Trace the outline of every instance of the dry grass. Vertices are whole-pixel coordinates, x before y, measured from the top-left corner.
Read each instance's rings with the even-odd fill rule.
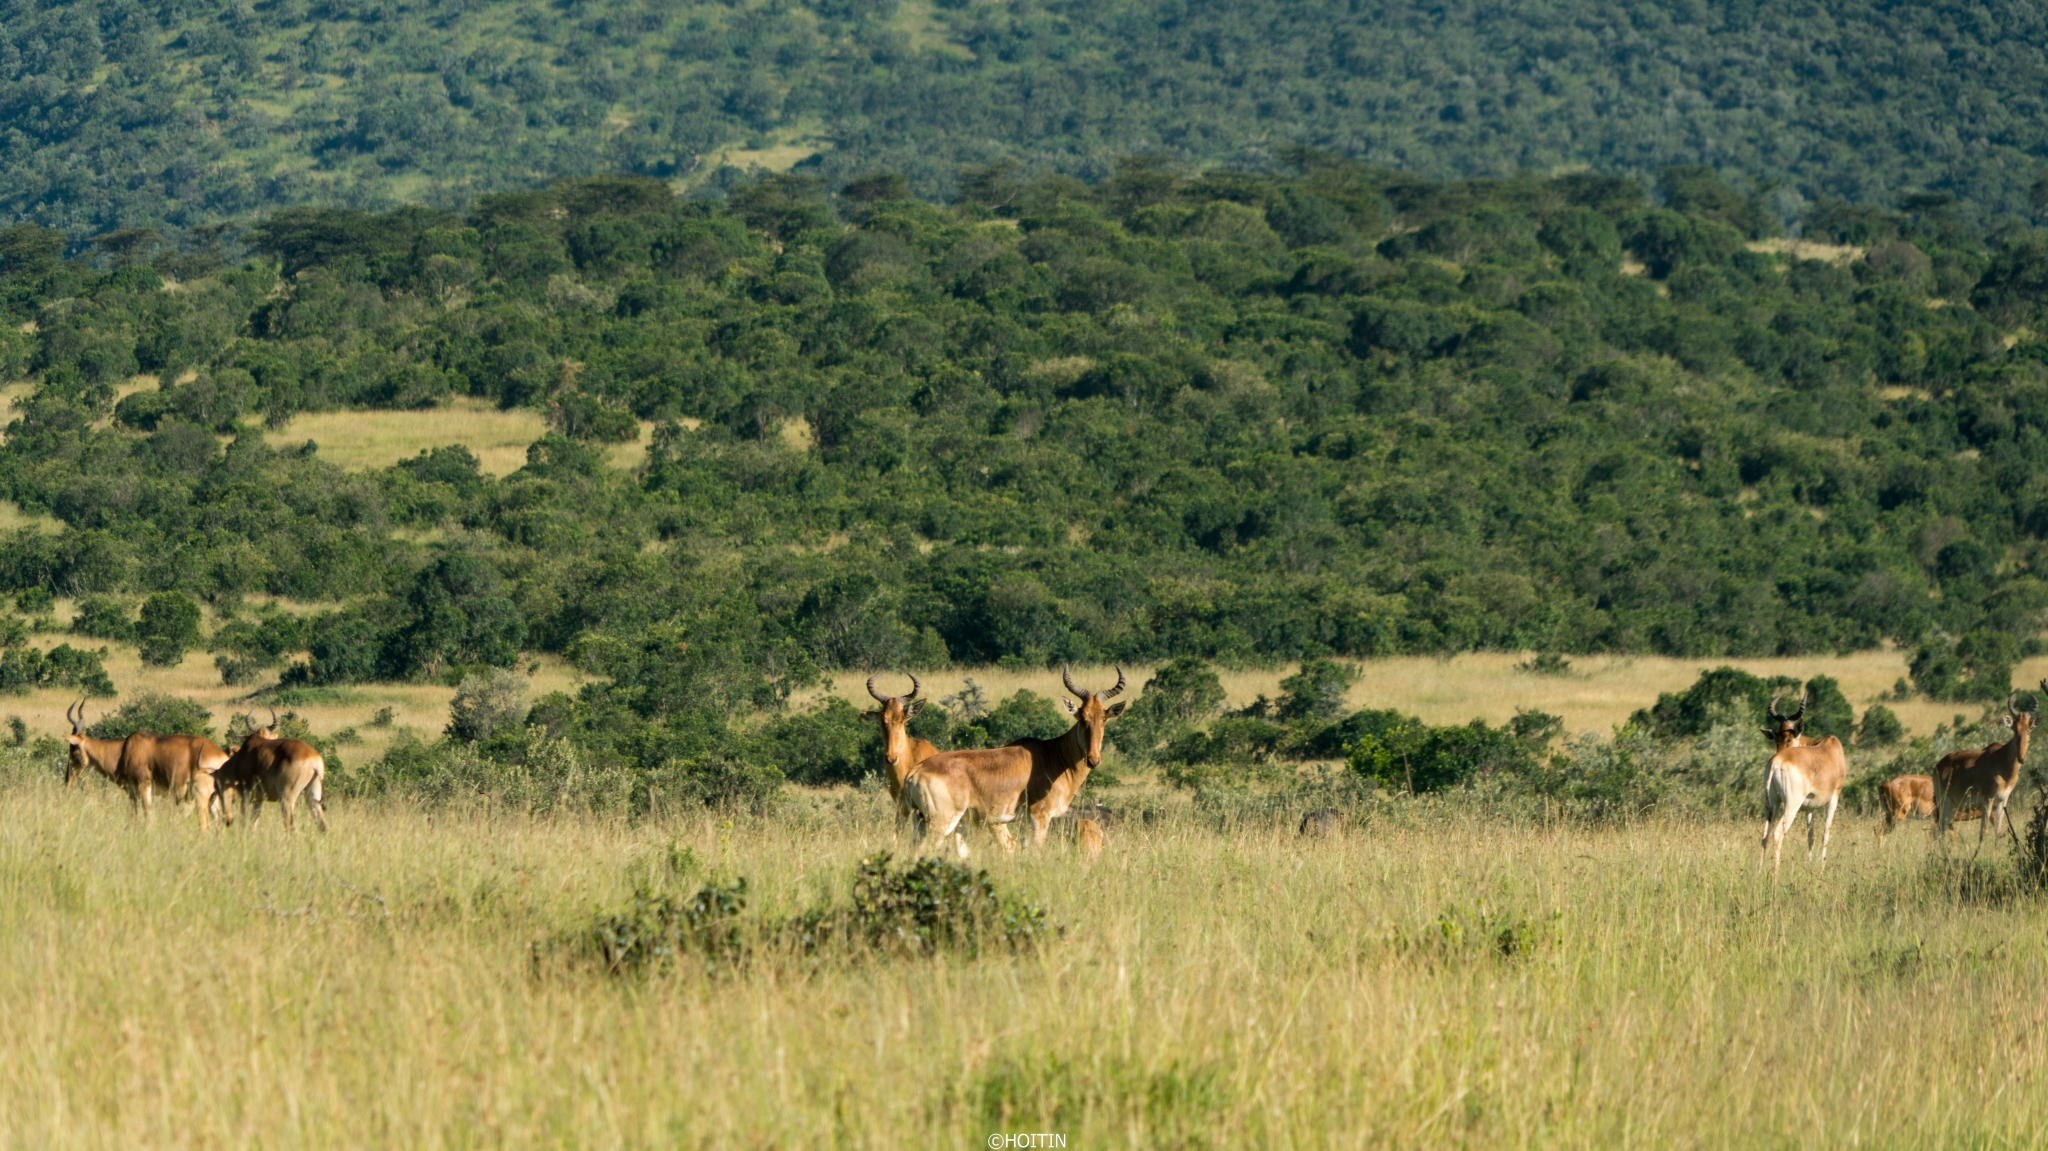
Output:
[[[547,432],[543,415],[531,409],[502,410],[485,401],[457,397],[436,408],[418,411],[332,411],[297,415],[283,430],[267,433],[266,440],[274,447],[297,445],[311,439],[319,445],[319,457],[347,469],[384,468],[432,447],[460,444],[476,454],[485,473],[502,476],[525,465],[527,447]]]
[[[1907,675],[1907,654],[1896,649],[1838,656],[1773,659],[1680,659],[1652,656],[1577,656],[1568,676],[1538,676],[1516,669],[1529,655],[1478,652],[1449,658],[1409,657],[1353,662],[1362,675],[1348,696],[1353,707],[1395,708],[1433,723],[1461,723],[1477,718],[1500,724],[1524,708],[1562,715],[1568,730],[1605,733],[1662,693],[1685,690],[1703,670],[1726,664],[1760,675],[1833,676],[1860,710]],[[935,699],[959,691],[969,676],[996,702],[1023,688],[1052,697],[1062,692],[1059,672],[1038,669],[1012,670],[993,667],[922,674],[926,696]],[[1277,698],[1279,680],[1297,670],[1291,665],[1271,669],[1221,672],[1229,707],[1241,707],[1262,694]],[[1918,700],[1888,703],[1912,734],[1931,734],[1937,724],[1951,720],[1962,706]],[[862,673],[844,672],[833,676],[829,690],[863,705],[869,704]],[[2013,674],[2015,685],[2030,686],[2048,675],[2048,656],[2025,661]],[[1116,671],[1107,667],[1076,668],[1075,680],[1091,690],[1113,684]],[[1124,669],[1134,696],[1153,668],[1131,664]],[[877,684],[883,691],[906,691],[908,680],[887,674]]]
[[[275,818],[205,838],[184,818],[139,828],[114,792],[37,780],[0,789],[0,1110],[8,1146],[197,1148],[220,1146],[966,1148],[997,1132],[1062,1133],[1070,1147],[1758,1146],[2031,1146],[2040,1143],[2048,1010],[2035,985],[2048,948],[2038,901],[1963,900],[1928,871],[1926,837],[1845,829],[1825,874],[1790,860],[1781,885],[1757,875],[1751,827],[1656,824],[1623,830],[1518,829],[1413,813],[1311,845],[1282,830],[1218,833],[1184,813],[1122,828],[1092,868],[1062,846],[992,863],[997,882],[1045,902],[1066,936],[1032,956],[806,965],[769,958],[737,974],[611,979],[584,968],[530,965],[527,945],[619,907],[681,847],[703,862],[676,890],[711,876],[748,876],[755,909],[784,913],[845,887],[855,859],[888,844],[883,803],[874,795],[810,795],[777,821],[618,822],[420,814],[398,806],[332,804],[333,833],[287,839]]]
[[[0,533],[11,533],[23,527],[33,527],[42,534],[56,535],[63,532],[64,524],[52,516],[28,514],[12,501],[0,499]]]
[[[283,430],[265,433],[272,447],[296,446],[310,439],[318,443],[320,458],[350,470],[387,467],[433,447],[460,444],[476,454],[485,473],[501,477],[524,466],[528,447],[547,432],[545,417],[531,409],[502,410],[485,401],[462,397],[444,401],[441,407],[419,411],[339,411],[299,414]],[[605,449],[606,463],[615,468],[630,470],[644,461],[654,423],[642,420],[633,442],[614,444]]]
[[[1800,239],[1783,238],[1747,242],[1750,251],[1788,255],[1795,259],[1842,263],[1863,258],[1868,248],[1852,245],[1834,245]]]
[[[306,691],[306,699],[289,707],[308,720],[316,734],[325,736],[353,726],[363,742],[342,746],[337,753],[347,763],[365,763],[380,757],[400,729],[408,727],[431,736],[444,730],[455,689],[437,684],[377,683]],[[250,686],[223,686],[211,654],[194,650],[175,668],[142,665],[135,647],[68,635],[43,635],[34,640],[44,650],[63,642],[78,647],[109,649],[104,663],[121,696],[88,703],[88,715],[93,719],[117,708],[126,697],[141,692],[160,692],[196,701],[210,710],[217,738],[233,715],[250,710]],[[68,730],[63,717],[76,694],[42,689],[24,696],[0,696],[0,715],[20,715],[33,733],[56,735]],[[558,657],[540,655],[530,665],[531,699],[555,690],[574,692],[586,678]],[[389,707],[395,713],[391,726],[370,726],[378,710]]]

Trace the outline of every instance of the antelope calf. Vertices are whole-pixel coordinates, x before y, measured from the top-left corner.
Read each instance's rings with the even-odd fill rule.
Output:
[[[281,805],[287,831],[295,831],[294,811],[299,796],[303,793],[321,831],[328,830],[324,812],[324,759],[310,744],[297,739],[275,739],[276,714],[273,708],[271,724],[251,732],[236,752],[213,773],[219,793],[233,788],[241,791],[251,805],[249,820],[252,827],[266,798]]]
[[[1092,769],[1100,765],[1102,741],[1106,724],[1124,711],[1125,703],[1106,703],[1123,690],[1127,681],[1119,668],[1116,685],[1102,692],[1085,692],[1076,686],[1069,671],[1063,670],[1063,684],[1080,701],[1061,700],[1076,722],[1066,733],[1053,739],[1022,738],[1000,748],[940,752],[922,761],[905,777],[905,793],[923,817],[927,831],[926,850],[936,852],[971,811],[990,827],[999,844],[1007,851],[1015,846],[1006,825],[1026,813],[1033,823],[1033,846],[1042,846],[1051,820],[1065,811]],[[964,858],[965,843],[958,845]]]
[[[1896,777],[1879,786],[1879,796],[1884,818],[1880,830],[1881,835],[1890,833],[1899,822],[1914,818],[1934,818],[1937,811],[1933,778],[1927,775],[1909,774]],[[1952,820],[1967,821],[1982,818],[1983,810],[1981,806],[1953,812]]]
[[[1776,749],[1768,765],[1764,808],[1766,825],[1761,848],[1772,853],[1772,871],[1775,878],[1782,862],[1782,840],[1803,809],[1826,807],[1826,819],[1821,833],[1820,866],[1824,868],[1832,823],[1847,776],[1846,756],[1839,739],[1833,736],[1814,742],[1803,735],[1803,717],[1808,703],[1802,694],[1799,710],[1791,716],[1780,715],[1776,696],[1770,703],[1771,724],[1764,733],[1775,740]],[[1809,856],[1813,853],[1814,829],[1812,812],[1808,812]]]
[[[1936,835],[1944,839],[1957,815],[1958,803],[1972,797],[1983,804],[1983,822],[1980,826],[1979,850],[1987,832],[2002,822],[2017,843],[2017,836],[2006,817],[2009,798],[2018,785],[2029,744],[2031,729],[2038,721],[2039,697],[2035,699],[2033,708],[2022,712],[2013,705],[2017,691],[2008,695],[2003,723],[2015,732],[2011,739],[1979,749],[1960,749],[1943,756],[1934,769],[1932,780],[1936,810]],[[2048,678],[2041,682],[2041,692],[2048,695]]]

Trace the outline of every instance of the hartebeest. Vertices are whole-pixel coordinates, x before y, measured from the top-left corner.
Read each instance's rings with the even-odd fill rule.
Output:
[[[85,700],[81,699],[78,703],[67,707],[66,717],[72,729],[66,737],[68,752],[64,782],[68,788],[89,768],[97,770],[126,791],[137,810],[147,813],[152,806],[155,781],[152,773],[139,765],[132,765],[124,758],[126,739],[103,739],[87,736],[83,729]]]
[[[1958,749],[1940,758],[1932,775],[1936,812],[1936,836],[1944,838],[1955,818],[1958,801],[1973,796],[1983,804],[1984,820],[1980,828],[1979,848],[1986,833],[2001,822],[2012,832],[2006,812],[2009,799],[2019,782],[2029,744],[2031,729],[2038,720],[2040,697],[2035,699],[2033,708],[2021,712],[2013,704],[2017,691],[2008,695],[2003,723],[2013,729],[2013,738],[1978,749]],[[2041,692],[2048,696],[2048,678],[2041,681]]]
[[[287,830],[295,830],[294,814],[297,798],[303,793],[322,832],[328,830],[324,810],[324,758],[309,744],[299,739],[279,739],[275,737],[276,716],[273,708],[271,725],[253,730],[234,754],[214,773],[217,789],[240,789],[251,805],[249,820],[252,827],[266,798],[281,805]]]
[[[915,675],[909,675],[912,690],[906,696],[883,696],[875,687],[876,676],[871,674],[866,683],[868,693],[882,705],[878,710],[866,714],[880,723],[883,729],[886,782],[897,810],[896,831],[900,837],[906,821],[911,822],[920,838],[923,831],[921,816],[905,796],[904,779],[915,766],[939,751],[930,741],[910,737],[906,727],[924,704],[918,697],[922,686]]]
[[[208,826],[213,802],[213,771],[228,759],[227,753],[205,737],[181,734],[163,735],[140,729],[119,740],[103,740],[86,736],[81,729],[85,706],[83,700],[66,711],[72,727],[66,774],[67,785],[90,764],[126,789],[135,805],[147,815],[152,809],[154,795],[160,791],[180,803],[196,801],[201,828]]]
[[[928,851],[936,851],[970,811],[989,824],[999,843],[1007,850],[1015,846],[1006,826],[1025,809],[1033,822],[1033,846],[1043,845],[1050,820],[1065,811],[1092,769],[1100,765],[1105,724],[1123,712],[1125,703],[1107,703],[1124,689],[1126,680],[1119,667],[1115,686],[1102,692],[1086,692],[1076,686],[1069,671],[1063,670],[1063,684],[1080,701],[1061,700],[1076,722],[1066,733],[1053,739],[1022,738],[1000,748],[939,752],[920,763],[905,777],[905,793],[926,822]]]
[[[1880,834],[1889,834],[1900,822],[1914,818],[1934,818],[1937,811],[1932,776],[1907,773],[1880,784],[1879,795],[1883,816]],[[1955,811],[1951,818],[1955,821],[1967,821],[1982,818],[1982,806]]]
[[[1762,848],[1773,853],[1773,876],[1777,875],[1782,858],[1782,840],[1802,810],[1826,806],[1826,820],[1821,834],[1820,865],[1824,867],[1832,823],[1847,776],[1846,757],[1839,739],[1832,735],[1816,742],[1804,736],[1803,719],[1807,704],[1803,694],[1798,711],[1788,717],[1779,713],[1777,696],[1769,704],[1773,724],[1764,731],[1777,745],[1768,766],[1764,807],[1766,824]],[[1814,827],[1812,813],[1808,813],[1809,855],[1813,852]]]

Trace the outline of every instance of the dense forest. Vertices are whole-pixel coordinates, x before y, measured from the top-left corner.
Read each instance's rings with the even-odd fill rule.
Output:
[[[1015,164],[1028,176],[1054,171],[1098,182],[1128,153],[1268,170],[1301,144],[1438,179],[1586,167],[1648,179],[1668,164],[1703,165],[1751,179],[1772,216],[1789,224],[1836,200],[1897,210],[1915,196],[1946,195],[1975,227],[2028,222],[2048,148],[2048,15],[2026,3],[1888,5],[1852,0],[1787,6],[1659,0],[1492,5],[1243,0],[1234,3],[1037,0],[743,0],[652,5],[641,0],[162,0],[13,1],[0,11],[0,210],[85,236],[136,226],[206,229],[287,203],[461,208],[479,194],[607,170],[730,186],[750,160],[731,149],[791,148],[782,164],[807,155],[832,188],[867,170],[900,170],[926,198],[951,196],[960,164]]]
[[[207,643],[230,682],[310,685],[473,674],[536,650],[565,653],[602,682],[537,710],[646,765],[706,755],[732,718],[769,710],[825,669],[1199,659],[1236,663],[1482,649],[1760,655],[1908,646],[1916,689],[1940,698],[2002,696],[2048,605],[2048,341],[2048,233],[1982,239],[1941,202],[1901,214],[1839,206],[1812,228],[1857,245],[1805,260],[1766,242],[1768,206],[1700,168],[1664,171],[1665,207],[1632,181],[1588,174],[1440,183],[1306,152],[1286,174],[1187,173],[1141,158],[1098,185],[977,170],[950,207],[914,199],[899,175],[854,180],[833,199],[810,177],[768,177],[717,199],[679,198],[658,181],[613,176],[479,198],[462,213],[289,208],[249,232],[252,259],[199,250],[66,257],[66,236],[26,223],[0,231],[0,350],[8,376],[34,378],[0,446],[0,495],[63,521],[61,535],[22,528],[0,547],[0,582],[32,617],[56,595],[82,597],[72,629],[173,663]],[[309,443],[273,451],[262,432],[309,408],[427,408],[459,394],[545,410],[553,428],[512,475],[493,479],[464,448],[440,448],[380,471],[342,472]],[[646,463],[630,472],[605,466],[604,445],[635,434],[654,422]],[[244,605],[257,592],[332,605],[307,620]],[[199,601],[224,622],[202,640]]]

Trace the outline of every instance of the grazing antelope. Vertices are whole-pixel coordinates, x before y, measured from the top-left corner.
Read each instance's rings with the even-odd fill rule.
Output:
[[[1832,735],[1816,742],[1804,736],[1802,720],[1808,703],[1802,694],[1799,709],[1790,717],[1780,714],[1776,695],[1769,705],[1773,723],[1763,731],[1776,742],[1776,750],[1768,765],[1764,808],[1766,825],[1762,848],[1773,853],[1772,868],[1774,878],[1782,862],[1782,840],[1803,809],[1825,806],[1827,814],[1821,835],[1820,865],[1824,868],[1833,820],[1847,776],[1846,758],[1840,740]],[[1813,850],[1813,815],[1808,812],[1809,856]]]
[[[1979,850],[1987,831],[2002,822],[2017,843],[2017,836],[2006,817],[2008,802],[2020,779],[2033,726],[2037,723],[2040,700],[2037,696],[2033,708],[2022,712],[2014,707],[2015,692],[2008,695],[2003,723],[2013,729],[2013,738],[1979,749],[1958,749],[1940,758],[1932,775],[1936,812],[1936,835],[1944,838],[1957,818],[1958,801],[1972,796],[1983,804],[1984,818],[1980,825]],[[2041,692],[2048,695],[2048,678],[2041,682]]]
[[[1126,680],[1119,667],[1115,686],[1103,692],[1085,692],[1076,686],[1069,671],[1063,670],[1063,684],[1080,701],[1061,700],[1076,722],[1067,732],[1053,739],[1022,738],[1000,748],[939,752],[917,765],[905,779],[905,792],[926,821],[927,850],[936,851],[970,811],[991,826],[999,844],[1008,850],[1015,846],[1006,825],[1026,810],[1033,824],[1033,846],[1043,845],[1050,820],[1064,812],[1092,769],[1100,764],[1105,723],[1123,713],[1125,703],[1106,703],[1124,689]],[[964,858],[964,840],[958,846]]]
[[[218,789],[239,789],[251,805],[249,820],[252,827],[266,798],[281,805],[287,831],[295,830],[294,814],[297,798],[303,793],[322,832],[328,830],[324,812],[324,759],[308,742],[275,738],[276,715],[273,708],[271,724],[251,732],[236,752],[214,773]]]
[[[923,831],[921,816],[905,797],[904,779],[917,764],[938,752],[936,746],[925,740],[908,736],[907,725],[925,702],[917,698],[922,687],[915,675],[909,675],[912,690],[907,696],[884,696],[875,689],[876,675],[871,675],[867,681],[867,691],[882,705],[877,711],[865,713],[880,723],[884,732],[884,753],[887,770],[887,783],[897,811],[896,833],[900,838],[906,821],[910,821],[921,839]]]
[[[1889,834],[1899,822],[1913,818],[1933,819],[1937,811],[1932,776],[1909,774],[1896,777],[1880,785],[1879,796],[1884,816],[1879,834]],[[1956,821],[1967,821],[1982,818],[1982,806],[1955,811],[1951,818]]]

